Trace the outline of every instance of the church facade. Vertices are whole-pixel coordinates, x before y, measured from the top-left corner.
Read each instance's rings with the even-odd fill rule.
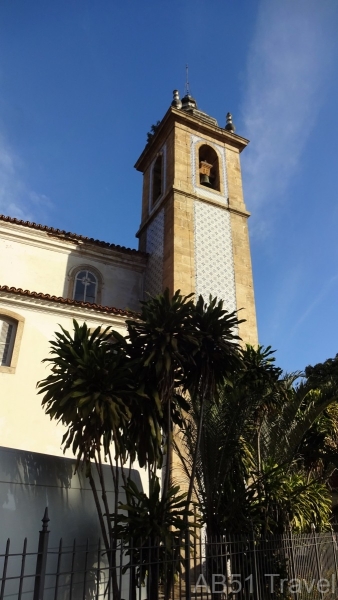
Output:
[[[137,234],[140,249],[133,250],[6,216],[0,216],[0,392],[1,400],[0,423],[0,443],[2,447],[61,456],[62,426],[58,426],[43,414],[35,383],[47,376],[48,368],[42,361],[49,354],[49,342],[60,325],[71,331],[74,317],[78,322],[86,321],[90,328],[110,325],[123,333],[125,319],[138,309],[139,302],[147,293],[156,294],[168,287],[171,293],[179,288],[183,294],[194,293],[208,299],[210,294],[224,300],[225,308],[230,311],[241,309],[240,318],[246,321],[240,325],[239,334],[244,342],[257,345],[257,330],[247,222],[249,215],[244,204],[239,156],[249,142],[236,134],[229,113],[225,128],[220,127],[215,119],[198,109],[195,101],[189,94],[181,100],[176,90],[172,103],[135,165],[143,175],[141,224]]]

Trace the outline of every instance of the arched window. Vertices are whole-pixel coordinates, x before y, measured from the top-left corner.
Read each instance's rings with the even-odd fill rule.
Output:
[[[88,270],[81,270],[77,272],[74,283],[74,290],[73,299],[77,301],[85,302],[90,303],[97,303],[97,298],[98,280],[94,273]]]
[[[101,304],[102,292],[103,286],[104,284],[102,276],[99,270],[91,264],[84,264],[72,266],[68,273],[68,290],[67,294],[68,298],[78,301],[83,302]]]
[[[19,349],[23,331],[24,318],[17,314],[2,308],[1,307],[0,318],[0,372],[9,373],[15,373],[19,353]]]
[[[162,195],[163,189],[163,180],[162,182],[163,174],[163,157],[162,152],[156,159],[153,166],[152,177],[152,207],[158,199]]]
[[[220,184],[219,163],[218,156],[215,150],[210,146],[204,143],[199,149],[199,169],[200,185],[202,185],[220,192]]]

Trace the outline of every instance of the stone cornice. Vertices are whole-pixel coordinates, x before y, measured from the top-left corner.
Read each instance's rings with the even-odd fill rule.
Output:
[[[240,153],[248,145],[249,140],[228,131],[224,129],[189,113],[183,110],[170,107],[160,123],[156,132],[150,144],[146,146],[134,166],[139,172],[144,172],[150,159],[149,156],[154,157],[154,145],[161,145],[168,133],[174,126],[175,123],[179,123],[189,127],[193,131],[211,136],[215,140],[217,140],[229,146],[236,147]]]
[[[104,248],[108,248],[115,251],[135,255],[141,255],[145,254],[135,249],[133,249],[107,242],[99,240],[78,234],[69,232],[33,222],[21,220],[16,218],[0,214],[0,222],[8,223],[31,229],[49,234],[51,234],[59,239],[74,242],[80,241],[90,245],[95,245]]]
[[[197,201],[201,201],[229,211],[238,214],[242,216],[248,217],[252,214],[246,210],[235,208],[237,207],[232,206],[230,201],[227,203],[213,199],[207,198],[201,194],[201,195],[189,193],[172,186],[167,193],[152,212],[147,218],[140,226],[136,234],[136,237],[139,237],[145,228],[146,228],[156,215],[159,210],[164,206],[169,197],[174,194]]]

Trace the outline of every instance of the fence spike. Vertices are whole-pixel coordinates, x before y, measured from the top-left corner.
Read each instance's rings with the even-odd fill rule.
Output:
[[[42,529],[39,534],[39,541],[37,558],[35,576],[34,592],[33,596],[33,600],[43,600],[44,594],[44,588],[46,569],[48,546],[49,535],[48,524],[49,520],[48,513],[48,507],[46,507],[42,523],[43,524]]]
[[[50,520],[49,518],[48,511],[48,507],[46,507],[45,510],[44,515],[42,519],[42,523],[43,523],[42,529],[44,532],[48,530],[48,524]]]

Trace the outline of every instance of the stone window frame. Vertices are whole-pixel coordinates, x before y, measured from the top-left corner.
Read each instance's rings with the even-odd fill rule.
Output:
[[[68,287],[68,298],[72,300],[74,299],[75,286],[75,282],[77,274],[82,271],[88,271],[93,273],[97,280],[97,284],[96,297],[94,304],[100,305],[102,300],[102,293],[104,285],[103,278],[102,274],[97,268],[92,265],[88,264],[83,264],[72,267],[68,275],[69,284]]]
[[[1,307],[0,308],[0,317],[2,316],[7,317],[11,319],[16,322],[16,329],[11,358],[10,365],[6,366],[0,366],[0,373],[15,374],[19,355],[20,348],[23,332],[25,319],[19,314]]]
[[[228,204],[228,187],[225,156],[226,148],[212,142],[208,139],[193,135],[191,137],[191,158],[192,180],[194,191],[208,198],[218,200],[223,204]],[[210,146],[216,153],[218,157],[220,186],[220,191],[201,185],[199,179],[199,148],[204,145]]]

